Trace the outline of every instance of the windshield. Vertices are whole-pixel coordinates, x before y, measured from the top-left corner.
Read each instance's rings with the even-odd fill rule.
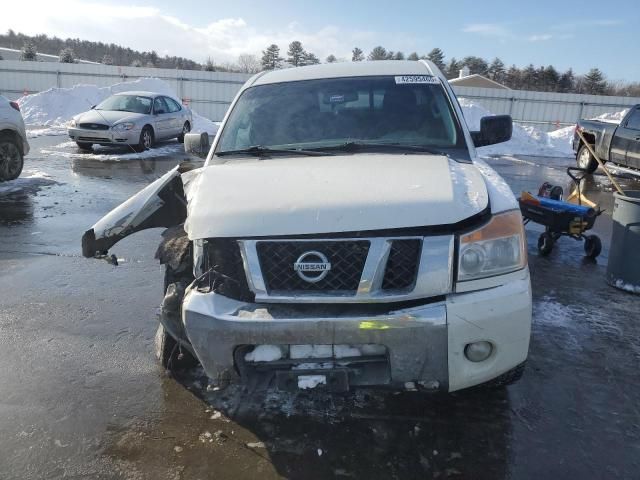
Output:
[[[238,100],[223,130],[216,152],[239,150],[255,146],[278,148],[318,148],[343,144],[347,142],[440,147],[465,147],[464,139],[454,113],[442,86],[434,76],[382,76],[311,80],[257,86],[247,89]]]
[[[95,107],[96,110],[120,111],[145,114],[151,114],[152,99],[148,97],[133,95],[115,95],[106,99]]]

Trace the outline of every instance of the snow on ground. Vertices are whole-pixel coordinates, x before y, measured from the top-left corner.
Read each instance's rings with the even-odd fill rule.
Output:
[[[24,169],[20,177],[14,180],[5,182],[0,182],[0,199],[6,195],[27,192],[34,192],[38,190],[42,187],[52,185],[56,183],[48,174],[36,169]]]
[[[573,157],[574,153],[571,144],[574,132],[574,126],[565,127],[551,132],[544,132],[532,126],[525,126],[514,123],[512,137],[510,141],[477,149],[479,156],[511,154],[558,157]],[[479,130],[480,120],[483,116],[490,116],[494,114],[477,103],[466,98],[459,99],[467,124],[471,130]],[[628,110],[624,110],[619,112],[603,114],[593,119],[614,123],[619,123]]]
[[[165,81],[155,78],[143,78],[133,81],[117,83],[108,87],[98,87],[94,85],[76,85],[70,88],[51,88],[42,92],[21,97],[18,101],[30,138],[46,135],[66,135],[66,126],[73,116],[86,111],[106,98],[116,93],[131,91],[148,91],[157,92],[172,97],[180,102],[172,88]],[[192,110],[193,120],[192,131],[197,132],[206,132],[213,134],[217,131],[218,123],[209,120]]]
[[[132,150],[128,151],[121,146],[108,147],[94,146],[92,151],[80,151],[74,141],[67,141],[54,146],[50,148],[45,148],[41,149],[41,153],[45,155],[51,155],[73,159],[88,159],[100,161],[117,161],[136,160],[161,157],[183,152],[183,144],[171,142],[157,144],[154,148],[140,152],[136,152]]]

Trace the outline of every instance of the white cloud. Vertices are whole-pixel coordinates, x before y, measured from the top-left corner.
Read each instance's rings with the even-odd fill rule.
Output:
[[[31,15],[24,15],[24,6],[18,2],[8,2],[2,8],[0,19],[0,31],[12,30],[28,34],[44,33],[64,38],[71,37],[117,44],[140,50],[154,50],[163,55],[177,55],[203,62],[208,56],[218,63],[234,61],[240,53],[252,53],[258,55],[267,46],[276,42],[281,48],[281,55],[285,56],[288,44],[293,40],[300,40],[306,48],[322,58],[332,53],[339,57],[350,58],[351,49],[357,45],[366,50],[371,47],[378,37],[376,44],[385,40],[373,32],[363,31],[347,31],[329,25],[312,32],[296,22],[267,29],[249,25],[243,18],[229,18],[219,19],[202,26],[190,25],[178,18],[163,14],[158,8],[137,6],[120,6],[81,0],[38,0],[30,2]]]
[[[528,41],[535,42],[551,40],[554,36],[550,34],[536,34],[528,37]]]
[[[504,25],[492,23],[480,23],[476,24],[471,24],[464,27],[462,31],[466,33],[472,33],[479,34],[485,36],[502,37],[506,37],[511,36],[511,33]]]

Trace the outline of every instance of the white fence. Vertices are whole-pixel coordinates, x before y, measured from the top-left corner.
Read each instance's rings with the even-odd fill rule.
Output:
[[[175,89],[177,95],[202,115],[214,121],[221,120],[237,91],[250,76],[249,74],[113,66],[82,64],[66,64],[47,62],[26,62],[4,59],[0,64],[0,94],[14,100],[27,93],[33,93],[53,87],[70,87],[77,84],[92,84],[100,86],[108,86],[114,83],[144,77],[156,77],[164,80]],[[608,112],[615,112],[640,102],[640,98],[587,95],[464,87],[453,87],[458,97],[472,99],[494,114],[510,114],[517,122],[534,125],[546,131],[573,124],[580,118],[589,118]]]
[[[251,75],[246,74],[165,69],[82,64],[67,64],[47,62],[30,62],[3,60],[0,63],[0,94],[10,99],[14,100],[25,94],[34,93],[53,87],[60,87],[64,88],[79,84],[90,84],[102,87],[111,85],[118,82],[134,80],[145,77],[155,77],[166,81],[176,92],[178,96],[200,114],[215,121],[221,120],[238,90]]]
[[[556,93],[469,87],[458,87],[453,88],[458,97],[470,99],[480,104],[485,108],[495,114],[509,114],[516,122],[533,125],[543,130],[548,131],[574,124],[581,118],[591,118],[609,112],[617,112],[640,102],[640,98],[636,97],[601,96],[593,95]]]

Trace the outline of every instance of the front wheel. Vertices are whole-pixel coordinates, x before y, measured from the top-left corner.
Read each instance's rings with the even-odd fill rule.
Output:
[[[153,131],[150,126],[145,126],[142,130],[140,134],[139,143],[135,147],[136,152],[142,152],[151,148],[152,148],[154,141],[154,136]]]
[[[76,142],[78,148],[84,151],[91,151],[92,149],[93,144],[92,143],[80,142]]]
[[[576,158],[578,167],[584,169],[589,173],[594,173],[598,166],[598,163],[594,156],[590,152],[586,145],[583,144],[578,151]]]
[[[602,248],[602,244],[600,238],[595,235],[590,235],[585,237],[584,249],[586,257],[592,259],[596,259],[601,252]]]
[[[546,256],[550,254],[553,249],[554,243],[554,239],[552,235],[548,232],[544,232],[539,236],[538,243],[538,248],[539,252],[542,256]]]
[[[185,122],[183,126],[182,132],[178,135],[177,139],[179,143],[184,143],[184,139],[186,134],[190,132],[191,127],[189,122]]]
[[[15,140],[10,136],[0,135],[0,181],[8,181],[16,179],[22,171],[24,163],[24,160],[22,152]]]

